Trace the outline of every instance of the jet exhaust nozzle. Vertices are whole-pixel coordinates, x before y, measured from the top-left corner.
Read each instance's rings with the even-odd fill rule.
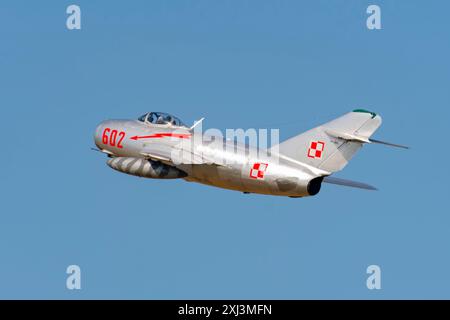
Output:
[[[313,196],[319,193],[320,189],[321,189],[321,185],[324,178],[325,177],[317,177],[311,180],[310,180],[307,186],[307,191],[309,195]]]

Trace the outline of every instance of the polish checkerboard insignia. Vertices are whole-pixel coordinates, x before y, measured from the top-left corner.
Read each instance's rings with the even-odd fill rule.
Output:
[[[319,141],[311,141],[310,144],[307,155],[310,158],[317,159],[321,159],[322,157],[325,146],[325,142]]]
[[[250,171],[250,178],[257,179],[264,179],[264,175],[267,168],[268,164],[264,163],[254,163],[252,168]]]

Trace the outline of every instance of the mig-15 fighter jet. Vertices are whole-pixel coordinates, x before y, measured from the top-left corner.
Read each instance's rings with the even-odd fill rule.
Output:
[[[331,121],[293,137],[269,148],[260,148],[222,138],[212,137],[196,130],[197,122],[191,127],[186,126],[177,117],[161,112],[149,112],[135,120],[108,120],[99,124],[95,130],[94,139],[96,146],[109,157],[107,164],[117,171],[141,177],[160,179],[175,179],[179,178],[212,186],[249,193],[295,197],[315,196],[319,191],[323,182],[371,190],[376,189],[368,184],[332,177],[332,174],[343,169],[354,155],[365,144],[378,143],[403,148],[407,147],[376,140],[370,138],[381,124],[382,120],[376,113],[361,109],[357,109]]]

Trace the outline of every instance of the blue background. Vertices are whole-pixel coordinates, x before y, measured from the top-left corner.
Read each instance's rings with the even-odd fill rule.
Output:
[[[0,298],[288,298],[450,298],[448,183],[449,174],[447,137],[450,112],[450,30],[449,1],[100,1],[80,1],[83,29],[70,31],[66,27],[68,1],[0,1],[0,83],[1,131]],[[94,128],[100,121],[110,118],[133,118],[152,110],[171,112],[189,124],[204,115],[204,128],[280,128],[282,140],[356,108],[365,108],[380,113],[385,121],[374,138],[411,145],[408,151],[375,145],[366,146],[338,176],[370,183],[381,189],[377,193],[325,184],[319,196],[297,199],[244,194],[186,182],[140,179],[113,171],[105,165],[106,157],[90,150]],[[82,267],[82,290],[66,290],[66,267],[72,263]],[[379,4],[382,12],[382,30],[369,31],[366,26],[368,4]],[[382,269],[382,290],[366,289],[366,268],[375,263]]]

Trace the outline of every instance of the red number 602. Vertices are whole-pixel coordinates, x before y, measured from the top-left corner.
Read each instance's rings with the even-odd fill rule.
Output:
[[[119,133],[116,129],[112,130],[109,128],[105,128],[102,135],[102,140],[103,144],[108,145],[119,148],[123,148],[122,142],[125,137],[125,132],[121,131]],[[117,141],[117,146],[116,144]]]

